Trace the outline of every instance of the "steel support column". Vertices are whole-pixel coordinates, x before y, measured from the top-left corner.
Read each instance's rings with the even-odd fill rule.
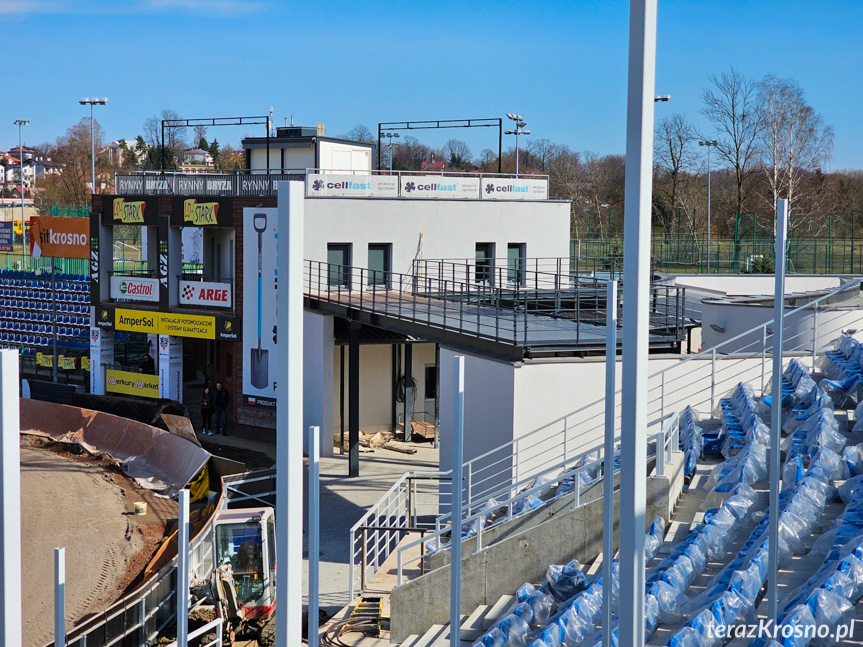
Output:
[[[778,200],[776,217],[775,280],[774,294],[772,398],[771,407],[771,443],[769,455],[770,492],[769,499],[769,548],[768,571],[768,620],[776,622],[778,615],[778,577],[780,463],[780,447],[782,412],[781,395],[784,333],[783,327],[788,209],[788,200]]]
[[[189,515],[190,509],[189,490],[183,489],[179,491],[178,512],[178,540],[177,547],[178,551],[177,570],[176,608],[177,626],[177,647],[188,647],[189,587],[189,542],[190,536]]]
[[[319,647],[319,577],[320,499],[319,495],[320,445],[320,427],[312,425],[309,429],[310,450],[309,455],[308,495],[309,542],[308,619],[308,637],[307,644],[311,647]]]
[[[359,476],[359,404],[360,370],[360,347],[359,343],[360,321],[352,320],[349,324],[348,375],[348,388],[349,392],[348,401],[349,455],[349,477]]]
[[[65,620],[65,547],[57,547],[54,551],[54,570],[55,574],[54,591],[54,647],[66,647]]]
[[[612,564],[614,552],[614,473],[615,399],[617,332],[617,281],[611,281],[607,283],[606,350],[605,422],[604,462],[603,467],[603,548],[602,571],[603,583],[602,628],[603,647],[611,647],[611,629],[613,622],[612,603]]]
[[[277,268],[279,279],[277,288],[279,344],[279,353],[283,360],[277,363],[277,371],[276,518],[277,570],[276,581],[278,606],[275,618],[276,645],[298,645],[302,644],[301,617],[302,612],[303,482],[303,240],[304,216],[304,182],[290,181],[280,185],[277,227]]]
[[[628,75],[624,250],[624,285],[620,497],[620,569],[619,644],[629,646],[644,645],[644,618],[645,572],[644,543],[646,526],[647,372],[650,285],[650,245],[656,30],[657,0],[632,0],[630,4],[630,29]]]
[[[450,647],[460,647],[460,605],[461,571],[461,529],[463,491],[462,482],[463,460],[464,393],[464,367],[465,359],[462,355],[454,357],[455,387],[453,434],[452,491],[451,576],[450,599]]]

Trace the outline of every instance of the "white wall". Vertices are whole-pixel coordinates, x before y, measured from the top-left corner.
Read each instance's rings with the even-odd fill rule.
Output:
[[[306,200],[305,258],[326,262],[328,243],[353,242],[354,265],[364,268],[367,263],[368,243],[392,243],[392,271],[399,273],[410,273],[412,262],[418,255],[422,233],[422,257],[428,259],[475,258],[475,246],[479,241],[496,243],[496,256],[505,257],[508,243],[526,243],[526,257],[569,257],[570,208],[567,202],[532,202],[372,199],[311,198]]]
[[[722,303],[704,301],[702,308],[702,348],[706,350],[730,340],[762,324],[773,321],[773,305]],[[819,308],[816,342],[817,348],[822,349],[839,336],[842,330],[851,328],[863,331],[863,309],[839,309],[831,310],[829,305]],[[786,306],[786,322],[784,328],[784,345],[786,349],[804,351],[812,349],[815,320],[814,306],[791,314]],[[763,339],[762,334],[758,332],[744,336],[721,347],[721,352],[761,352]],[[718,332],[712,328],[711,324],[724,327],[724,332]],[[772,337],[767,337],[768,349],[772,347]]]
[[[332,432],[333,426],[333,329],[333,317],[304,311],[303,329],[304,347],[304,387],[303,391],[304,401],[303,422],[304,450],[308,455],[309,447],[308,431],[310,426],[319,426],[321,438],[320,447],[322,456],[333,456]]]
[[[311,168],[315,167],[315,152],[314,145],[302,148],[285,148],[285,155],[284,166],[282,166],[281,153],[281,149],[275,147],[275,143],[271,142],[270,155],[270,167],[271,171],[283,168],[293,170]],[[266,169],[266,148],[257,149],[251,149],[251,169]]]
[[[367,433],[392,430],[391,418],[393,397],[392,384],[392,346],[388,344],[370,344],[360,346],[360,406],[359,413],[361,430]],[[431,343],[413,343],[412,374],[417,384],[414,412],[422,411],[424,407],[425,365],[435,363],[435,345]],[[340,404],[341,393],[340,388],[340,348],[335,346],[332,356],[332,391],[333,395],[332,408],[333,433],[339,433],[341,427]],[[345,346],[345,431],[348,423],[349,353]],[[404,403],[397,403],[397,413],[401,414],[404,410]]]
[[[352,146],[348,144],[319,140],[318,167],[322,169],[337,170],[371,171],[372,165],[371,149],[365,146]]]
[[[679,275],[673,278],[676,285],[707,290],[732,296],[748,296],[773,295],[775,286],[775,275]],[[788,275],[786,279],[786,293],[812,291],[826,289],[834,289],[840,286],[840,277],[823,275]]]

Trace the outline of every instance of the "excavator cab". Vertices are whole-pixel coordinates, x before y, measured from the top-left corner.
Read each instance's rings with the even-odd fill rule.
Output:
[[[227,614],[242,620],[264,619],[271,615],[275,606],[275,529],[273,508],[264,508],[225,510],[217,512],[213,525],[214,557],[219,596]]]

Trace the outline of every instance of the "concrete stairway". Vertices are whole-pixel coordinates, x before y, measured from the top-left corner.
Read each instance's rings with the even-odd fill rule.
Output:
[[[461,615],[460,645],[465,646],[470,646],[482,635],[497,622],[509,614],[516,605],[515,595],[504,595],[493,605],[480,605],[469,615]],[[410,636],[401,643],[401,647],[450,647],[450,637],[449,624],[435,624],[421,636],[416,634]]]

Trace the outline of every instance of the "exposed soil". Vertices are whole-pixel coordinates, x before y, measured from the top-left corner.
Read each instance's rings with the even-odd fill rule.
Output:
[[[37,436],[21,436],[22,536],[22,590],[24,647],[40,647],[51,640],[53,633],[53,615],[54,547],[63,546],[66,550],[66,605],[67,631],[82,621],[103,610],[137,583],[144,568],[160,544],[168,521],[176,519],[177,507],[175,502],[155,496],[124,475],[114,460],[104,455],[89,455],[79,447],[58,443]],[[147,515],[133,515],[134,503],[140,501],[148,503]]]

